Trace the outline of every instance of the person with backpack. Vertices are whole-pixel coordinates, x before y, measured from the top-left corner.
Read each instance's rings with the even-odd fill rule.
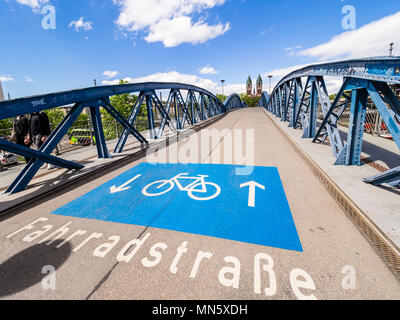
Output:
[[[13,134],[14,138],[12,142],[14,142],[17,144],[25,147],[30,148],[30,147],[32,143],[30,133],[29,122],[28,118],[24,115],[19,115],[16,119],[14,123],[13,128],[14,133]],[[29,158],[25,157],[26,162],[29,162]]]
[[[37,148],[39,150],[43,144],[44,144],[48,137],[51,133],[51,128],[47,114],[44,112],[35,112],[31,114],[29,123],[30,133],[32,141]],[[49,170],[54,167],[49,163],[47,167]]]

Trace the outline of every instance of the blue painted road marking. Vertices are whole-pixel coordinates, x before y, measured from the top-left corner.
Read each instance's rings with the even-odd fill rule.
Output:
[[[90,192],[53,212],[53,214],[152,227],[201,235],[297,251],[303,251],[277,168],[267,167],[255,167],[252,174],[248,176],[235,175],[238,166],[207,164],[156,164],[142,163]]]

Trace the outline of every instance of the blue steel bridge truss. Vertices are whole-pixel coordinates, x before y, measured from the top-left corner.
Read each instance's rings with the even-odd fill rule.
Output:
[[[230,95],[223,104],[216,96],[204,89],[191,85],[176,83],[139,83],[87,88],[23,98],[0,102],[0,120],[40,111],[70,105],[74,105],[66,116],[48,138],[39,150],[34,150],[0,139],[0,149],[26,157],[31,159],[18,176],[8,188],[6,192],[13,194],[24,190],[43,164],[48,163],[64,168],[78,170],[84,166],[51,155],[56,146],[67,133],[75,121],[85,108],[89,108],[99,158],[112,158],[107,148],[102,123],[100,108],[104,109],[117,121],[123,126],[123,132],[114,148],[114,153],[122,153],[129,134],[133,135],[144,146],[148,144],[146,138],[136,129],[134,125],[141,108],[147,108],[147,116],[150,139],[158,139],[162,137],[166,126],[175,131],[184,129],[186,125],[195,125],[200,122],[237,108],[241,108],[245,106],[237,94]],[[137,100],[128,119],[124,118],[111,104],[109,97],[127,93],[139,93]],[[168,90],[169,94],[166,104],[161,102],[156,92],[160,90]],[[155,127],[154,114],[157,109],[161,117],[161,123],[159,127]],[[173,114],[173,119],[169,116]]]
[[[400,57],[377,57],[361,59],[341,61],[308,66],[292,72],[280,80],[268,97],[268,93],[264,92],[260,104],[283,121],[288,121],[290,127],[303,129],[303,138],[311,139],[315,143],[322,143],[329,140],[337,165],[361,165],[361,158],[362,144],[367,107],[368,97],[372,100],[400,150],[400,102],[388,84],[400,84]],[[400,183],[400,166],[380,174],[363,180],[374,185],[386,183],[396,186]],[[329,76],[339,77],[343,78],[343,83],[333,102],[329,98],[325,80]],[[347,139],[343,141],[338,127],[338,123],[344,112],[350,107],[350,119]],[[317,123],[318,108],[321,108],[324,118],[321,124]]]

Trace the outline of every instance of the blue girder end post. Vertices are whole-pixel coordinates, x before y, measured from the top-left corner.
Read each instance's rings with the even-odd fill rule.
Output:
[[[109,152],[107,147],[103,129],[100,110],[100,107],[96,106],[98,107],[90,107],[90,114],[93,126],[95,137],[96,145],[98,153],[98,158],[106,159],[107,158],[112,158]]]
[[[366,115],[367,106],[368,98],[368,94],[366,89],[353,89],[352,94],[352,98],[350,115],[349,130],[348,135],[347,142],[343,149],[339,153],[337,160],[335,164],[338,165],[344,165],[349,166],[353,165],[360,166],[361,164],[362,141],[364,132],[364,126]]]
[[[148,120],[148,124],[149,138],[151,139],[155,139],[156,135],[155,134],[155,130],[154,119],[152,103],[152,92],[147,92],[145,93],[146,99],[147,114]]]

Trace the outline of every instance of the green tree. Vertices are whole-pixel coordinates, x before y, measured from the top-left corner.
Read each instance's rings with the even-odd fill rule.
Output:
[[[57,108],[53,108],[55,109],[51,109],[44,111],[47,115],[49,119],[49,121],[53,128],[59,124],[64,118],[65,117],[64,113],[61,109]]]
[[[246,103],[248,107],[256,107],[260,99],[260,97],[255,97],[249,96],[245,94],[241,94],[241,99]]]
[[[227,98],[227,96],[221,94],[217,94],[216,97],[222,102],[224,102]]]
[[[113,107],[126,119],[128,119],[136,102],[138,97],[129,93],[118,95],[110,97],[110,102]],[[114,119],[113,118],[106,110],[102,109],[101,111],[103,119],[106,121],[111,121]],[[120,80],[119,84],[121,85],[126,84],[129,82],[122,80]]]

